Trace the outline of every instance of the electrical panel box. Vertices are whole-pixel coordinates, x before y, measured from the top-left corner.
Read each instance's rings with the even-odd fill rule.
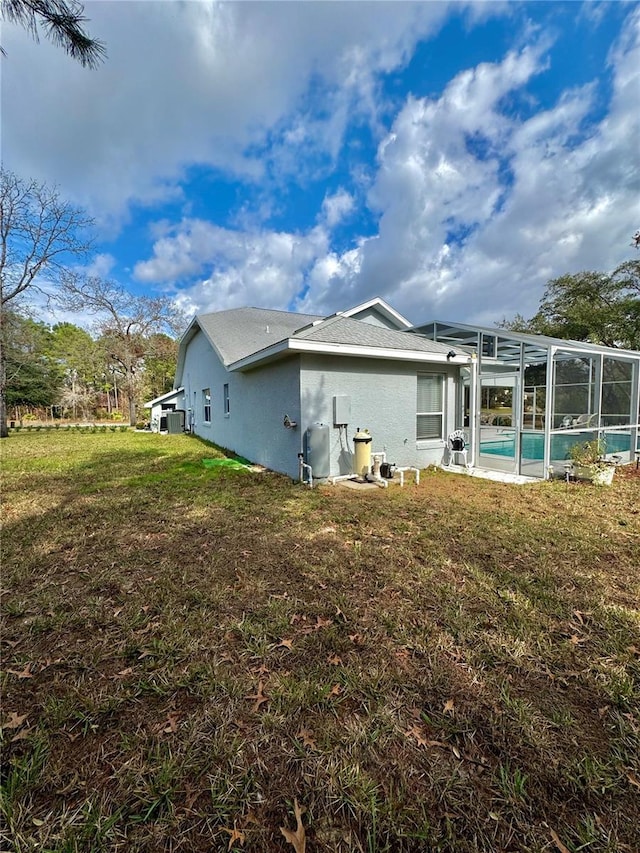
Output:
[[[351,420],[351,396],[341,395],[333,397],[333,416],[334,425],[336,426],[349,424]]]

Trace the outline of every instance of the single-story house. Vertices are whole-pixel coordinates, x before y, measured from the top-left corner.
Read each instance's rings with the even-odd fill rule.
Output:
[[[313,458],[313,476],[321,479],[352,473],[355,433],[367,429],[372,437],[371,450],[397,466],[417,468],[463,460],[449,452],[448,439],[455,430],[463,429],[468,449],[465,460],[471,467],[546,478],[553,465],[563,465],[570,444],[596,436],[607,440],[607,453],[622,461],[632,461],[638,447],[640,395],[640,353],[460,324],[432,323],[414,326],[383,300],[378,298],[327,317],[256,308],[241,308],[195,316],[180,342],[174,391],[146,404],[158,413],[166,405],[185,412],[186,429],[252,461],[295,478],[299,475],[299,454]]]
[[[153,432],[160,432],[169,431],[168,414],[177,411],[184,412],[184,388],[179,387],[163,394],[144,404],[145,409],[150,409],[150,427]],[[182,429],[184,431],[186,419],[183,416],[180,420]]]

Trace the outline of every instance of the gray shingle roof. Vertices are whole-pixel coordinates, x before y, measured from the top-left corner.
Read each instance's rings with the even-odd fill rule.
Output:
[[[224,364],[228,365],[290,337],[295,331],[321,318],[317,315],[297,314],[289,312],[256,308],[239,308],[208,314],[198,315],[197,320],[203,330],[217,350]]]
[[[296,331],[291,337],[325,343],[381,348],[403,351],[411,351],[446,355],[452,349],[451,345],[441,344],[415,334],[401,331],[395,331],[338,315],[327,319],[315,325]],[[464,354],[461,349],[458,354]]]
[[[257,356],[265,350],[265,358],[270,356],[269,350],[275,345],[288,340],[307,341],[311,343],[392,350],[398,352],[412,352],[442,356],[451,351],[451,345],[440,343],[410,332],[392,330],[338,314],[324,318],[320,316],[256,308],[239,308],[197,316],[197,321],[226,367],[252,356]],[[457,349],[457,355],[466,355],[463,350]]]

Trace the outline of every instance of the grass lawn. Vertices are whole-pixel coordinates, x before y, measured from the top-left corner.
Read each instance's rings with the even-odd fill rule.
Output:
[[[429,470],[416,485],[359,493],[338,486],[308,490],[279,475],[204,465],[219,452],[194,437],[115,432],[101,434],[21,432],[2,442],[2,770],[3,851],[154,851],[285,851],[374,853],[412,851],[637,851],[640,845],[640,478],[634,467],[618,470],[611,489],[559,482],[511,486]]]

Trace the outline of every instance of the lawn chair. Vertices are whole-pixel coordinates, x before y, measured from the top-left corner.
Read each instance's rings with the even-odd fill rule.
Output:
[[[573,422],[573,428],[579,428],[590,427],[595,426],[597,421],[598,417],[597,413],[590,414],[586,413],[577,417]]]
[[[464,462],[464,466],[468,468],[468,461],[466,439],[464,431],[460,429],[453,432],[448,436],[447,445],[449,456],[448,461],[448,465],[455,464],[460,464],[455,462],[456,455],[462,455]]]

